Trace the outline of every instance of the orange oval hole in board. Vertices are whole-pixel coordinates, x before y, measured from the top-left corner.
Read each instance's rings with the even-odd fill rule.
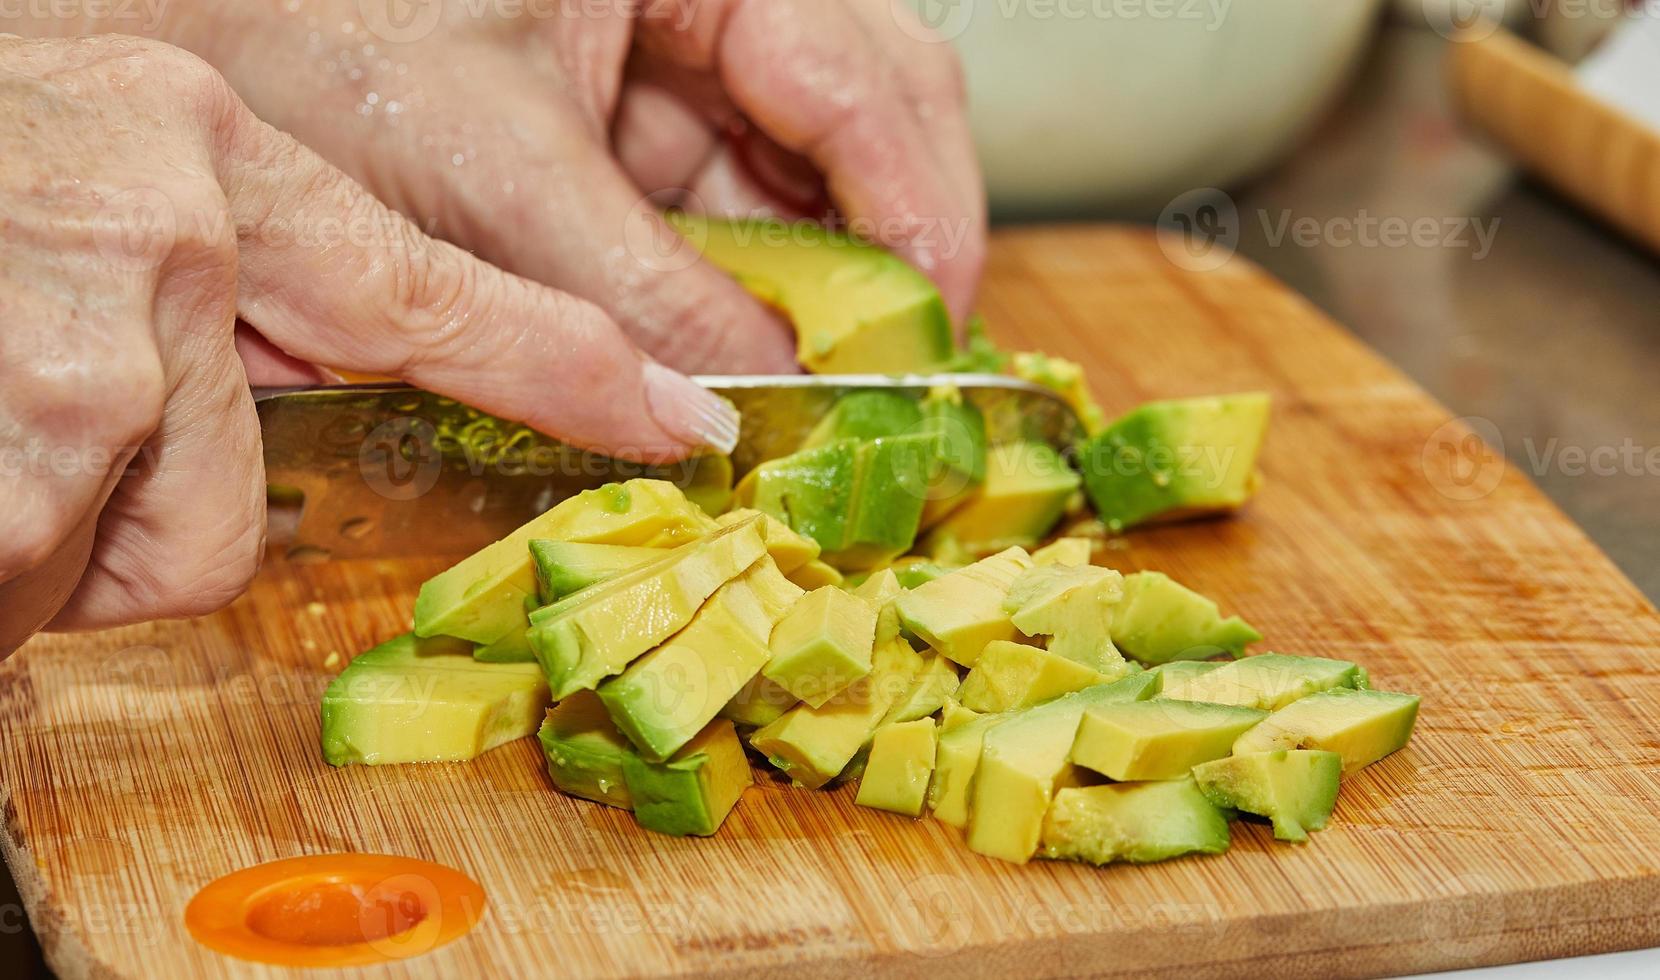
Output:
[[[337,854],[299,857],[254,866],[217,879],[197,893],[185,910],[186,927],[199,942],[221,953],[246,960],[291,967],[341,967],[382,963],[423,954],[465,935],[481,917],[485,900],[482,887],[456,869],[421,860],[387,855]]]

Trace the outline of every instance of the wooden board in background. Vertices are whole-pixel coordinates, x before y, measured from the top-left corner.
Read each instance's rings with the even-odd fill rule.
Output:
[[[189,939],[179,914],[197,888],[232,869],[299,854],[354,850],[407,854],[460,867],[484,884],[492,905],[474,934],[431,955],[360,976],[694,973],[948,975],[1359,976],[1607,951],[1660,942],[1660,616],[1570,522],[1523,479],[1483,452],[1427,396],[1300,300],[1241,260],[1202,276],[1177,270],[1141,232],[1084,227],[1003,233],[996,240],[983,305],[1000,341],[1082,360],[1109,411],[1149,398],[1265,387],[1278,399],[1260,498],[1243,518],[1138,532],[1098,557],[1119,569],[1162,568],[1242,614],[1267,634],[1266,649],[1358,659],[1380,687],[1423,694],[1419,732],[1409,748],[1347,781],[1332,827],[1301,847],[1273,843],[1265,826],[1236,825],[1230,854],[1150,866],[1007,865],[968,853],[952,829],[853,807],[851,789],[817,794],[769,782],[751,791],[716,839],[682,841],[639,831],[628,814],[556,795],[529,740],[465,766],[331,769],[318,758],[316,706],[331,651],[345,657],[401,630],[430,563],[270,566],[251,594],[215,618],[86,636],[40,638],[0,669],[0,757],[5,849],[53,965],[66,975],[279,976],[282,971],[225,960]]]

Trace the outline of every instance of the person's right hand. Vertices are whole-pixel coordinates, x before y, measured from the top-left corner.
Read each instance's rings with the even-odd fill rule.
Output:
[[[215,71],[189,53],[155,42],[111,36],[65,41],[26,41],[0,34],[0,658],[40,628],[84,629],[209,612],[242,592],[263,553],[265,492],[259,430],[249,388],[319,364],[403,379],[590,449],[635,459],[672,460],[704,447],[730,450],[738,422],[729,404],[645,356],[593,305],[500,271],[423,234],[298,143],[255,119]],[[235,336],[239,316],[252,332]]]

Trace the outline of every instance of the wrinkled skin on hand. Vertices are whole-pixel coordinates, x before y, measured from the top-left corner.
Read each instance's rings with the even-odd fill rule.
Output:
[[[645,459],[677,458],[701,446],[731,447],[737,418],[719,399],[647,357],[594,305],[493,268],[449,244],[433,241],[313,153],[254,117],[215,70],[197,57],[159,42],[116,36],[34,42],[0,34],[0,657],[40,627],[83,629],[211,611],[240,593],[259,565],[264,541],[264,477],[249,375],[303,375],[313,363],[402,378],[590,448]],[[584,398],[549,396],[576,389]]]

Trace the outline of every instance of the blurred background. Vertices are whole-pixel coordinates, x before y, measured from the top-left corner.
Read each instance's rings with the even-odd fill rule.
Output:
[[[1461,47],[1493,40],[1496,21],[1535,43],[1544,74],[1586,91],[1587,105],[1620,101],[1634,116],[1660,102],[1660,65],[1660,4],[1599,0],[914,0],[928,22],[958,46],[966,63],[974,121],[997,221],[1133,220],[1164,223],[1210,211],[1210,242],[1266,268],[1369,343],[1494,442],[1600,544],[1651,599],[1660,600],[1660,351],[1660,271],[1646,227],[1617,202],[1594,217],[1601,177],[1566,182],[1548,166],[1557,156],[1603,157],[1596,147],[1576,149],[1554,143],[1587,110],[1568,94],[1550,104],[1504,86],[1510,142],[1481,138],[1456,110],[1447,65]],[[10,882],[0,877],[0,975],[47,976]],[[1628,191],[1660,210],[1660,170],[1624,165]],[[1439,232],[1400,242],[1364,230],[1426,220]],[[1654,958],[1604,960],[1605,976],[1654,976]],[[1616,31],[1637,69],[1597,67]],[[1588,55],[1593,68],[1581,77],[1570,73]]]

